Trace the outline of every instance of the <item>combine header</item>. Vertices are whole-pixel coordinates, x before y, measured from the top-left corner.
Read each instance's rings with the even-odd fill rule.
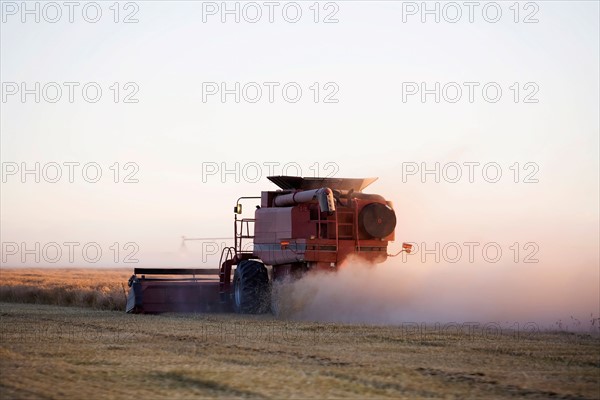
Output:
[[[218,269],[166,269],[136,268],[129,282],[130,289],[126,311],[136,313],[215,311],[234,311],[238,313],[265,313],[271,309],[271,288],[274,282],[297,278],[310,271],[334,270],[352,255],[372,263],[379,263],[386,260],[388,242],[394,240],[396,217],[391,203],[379,195],[362,193],[365,188],[377,179],[309,178],[286,176],[269,177],[281,190],[262,192],[260,197],[240,197],[234,208],[234,246],[223,249]],[[254,201],[256,206],[255,218],[242,218],[242,202]],[[404,251],[410,252],[410,246],[404,245]],[[252,250],[245,250],[252,241]]]

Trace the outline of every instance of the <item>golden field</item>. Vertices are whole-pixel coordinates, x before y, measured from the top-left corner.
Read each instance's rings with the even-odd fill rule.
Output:
[[[126,283],[129,271],[119,270],[2,270],[2,302],[0,306],[0,399],[42,398],[148,398],[457,398],[600,399],[600,341],[597,336],[562,332],[522,332],[506,330],[493,334],[477,329],[470,331],[441,330],[431,327],[384,326],[288,321],[265,315],[256,316],[191,314],[131,315],[111,309],[124,303],[122,283]],[[26,292],[27,285],[39,285],[38,289]],[[92,302],[89,291],[99,292]]]
[[[126,302],[127,282],[132,273],[132,269],[66,268],[1,268],[0,273],[0,301],[45,304],[67,306],[78,306],[112,310],[123,310]]]

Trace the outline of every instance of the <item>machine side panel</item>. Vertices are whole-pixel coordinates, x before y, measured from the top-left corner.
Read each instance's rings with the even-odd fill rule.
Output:
[[[282,240],[291,238],[292,234],[292,207],[286,207],[270,208],[258,208],[255,213],[255,236],[254,243],[278,243]]]

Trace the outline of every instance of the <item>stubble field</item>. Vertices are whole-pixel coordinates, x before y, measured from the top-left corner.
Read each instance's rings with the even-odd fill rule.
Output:
[[[382,326],[281,320],[269,315],[255,316],[193,314],[129,315],[113,308],[124,303],[123,284],[130,271],[59,270],[49,271],[3,269],[1,274],[0,333],[0,398],[207,398],[218,397],[283,398],[366,398],[600,398],[600,341],[597,336],[582,333],[546,332],[527,330],[491,330],[478,327],[443,329],[439,327],[418,325]],[[25,290],[28,284],[38,284],[38,289]],[[95,297],[88,293],[95,290],[99,292]],[[70,287],[65,293],[58,287]]]

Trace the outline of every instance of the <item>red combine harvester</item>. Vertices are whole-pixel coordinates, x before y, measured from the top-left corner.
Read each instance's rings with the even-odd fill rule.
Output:
[[[223,249],[218,269],[174,269],[136,268],[129,282],[130,290],[125,311],[135,313],[218,311],[226,312],[233,310],[238,313],[265,313],[271,308],[271,288],[274,282],[297,278],[310,271],[334,270],[350,256],[356,256],[373,264],[386,261],[388,242],[394,240],[396,217],[391,203],[379,195],[361,192],[378,178],[355,179],[335,178],[306,178],[287,176],[274,176],[267,178],[281,188],[275,191],[263,191],[260,197],[239,197],[234,210],[234,246]],[[242,212],[242,202],[257,201],[255,218],[237,218]],[[410,252],[410,245],[403,244],[403,251]],[[244,250],[252,243],[252,250]]]

